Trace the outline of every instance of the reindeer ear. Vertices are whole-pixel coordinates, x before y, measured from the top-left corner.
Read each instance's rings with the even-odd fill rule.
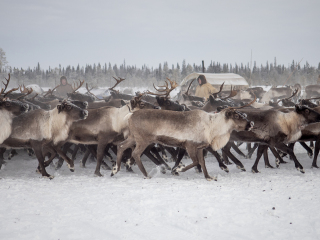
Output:
[[[121,106],[125,106],[126,105],[125,101],[121,99],[120,104],[121,102]]]
[[[58,113],[60,113],[62,111],[63,107],[61,104],[59,104],[57,105]]]
[[[211,104],[215,103],[214,102],[214,97],[211,95],[210,94],[209,99]]]

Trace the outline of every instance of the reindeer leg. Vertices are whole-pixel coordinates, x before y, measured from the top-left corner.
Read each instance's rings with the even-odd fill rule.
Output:
[[[186,150],[188,153],[193,162],[193,163],[190,164],[185,167],[184,166],[181,170],[181,168],[178,168],[177,171],[185,172],[186,171],[192,168],[193,167],[197,166],[199,163],[198,156],[197,158],[197,153],[199,149],[198,149],[195,147],[191,145],[187,144],[186,149]]]
[[[160,164],[164,165],[167,170],[171,170],[171,169],[168,164],[164,161],[155,147],[153,146],[150,150],[153,154],[154,152],[154,154],[160,163]]]
[[[203,170],[204,175],[206,179],[206,180],[210,181],[213,180],[217,181],[217,178],[213,177],[211,177],[208,173],[207,168],[206,170],[205,160],[203,154],[203,149],[198,149],[197,152],[197,159],[199,162]]]
[[[1,170],[2,165],[4,162],[4,155],[3,157],[5,150],[6,152],[6,148],[2,148],[1,146],[0,151],[0,168]]]
[[[81,161],[80,159],[80,167],[85,168],[86,162],[90,154],[90,151],[87,147],[84,155],[82,159]]]
[[[123,155],[123,154],[126,149],[134,147],[135,143],[135,141],[132,135],[129,135],[128,138],[119,144],[118,143],[117,150],[117,160],[116,164],[113,168],[112,171],[111,176],[115,175],[116,173],[120,171],[121,166],[121,162]]]
[[[132,153],[132,157],[136,162],[141,172],[142,172],[146,179],[148,179],[150,178],[147,173],[141,161],[140,157],[143,152],[145,149],[149,144],[144,142],[145,143],[141,143],[143,144],[136,143],[136,146],[133,152]]]
[[[252,148],[251,145],[251,143],[247,143],[246,146],[247,151],[250,152]]]
[[[170,147],[164,146],[164,149],[169,152],[169,153],[171,156],[174,162],[175,160],[176,162],[177,156],[179,152],[178,147],[176,151],[173,147]]]
[[[305,172],[302,165],[300,163],[297,159],[294,153],[291,148],[290,148],[283,143],[277,143],[275,147],[280,150],[290,155],[292,158],[295,164],[296,169],[302,173],[306,173]]]
[[[60,155],[62,154],[66,156],[66,154],[68,150],[72,144],[73,143],[65,143],[63,146],[63,150],[61,151],[60,149],[59,153],[60,152],[59,154],[60,156],[55,169],[57,170],[61,168],[63,164],[64,158]],[[59,148],[61,147],[57,147],[57,149]]]
[[[314,144],[313,141],[310,141],[310,147],[313,151],[314,148]]]
[[[231,147],[241,156],[245,158],[246,156],[245,155],[238,147],[233,141],[231,144]]]
[[[285,163],[277,151],[274,147],[269,146],[269,147],[276,159],[275,158],[276,167],[279,168],[280,164],[280,163],[284,162]]]
[[[270,164],[268,156],[268,147],[267,144],[264,148],[264,153],[263,151],[265,166],[265,168],[275,168]]]
[[[162,159],[165,159],[163,160],[168,161],[168,157],[167,156],[166,151],[163,145],[159,144],[158,145],[161,151],[162,155]]]
[[[261,157],[264,152],[265,146],[260,144],[259,144],[257,152],[257,155],[256,160],[253,166],[252,167],[252,172],[255,173],[259,173],[258,169],[257,168],[259,161]]]
[[[72,159],[73,162],[76,158],[77,153],[80,147],[78,143],[77,145],[75,145],[71,159]]]
[[[72,172],[74,172],[74,162],[63,152],[59,146],[55,147],[57,146],[50,146],[60,155],[58,156],[62,157],[62,159],[66,161],[69,169]]]
[[[255,143],[253,147],[252,149],[251,147],[251,149],[248,153],[246,157],[247,159],[251,159],[252,156],[255,150],[258,148],[259,144],[257,143]]]
[[[311,158],[313,157],[313,150],[304,142],[298,142],[300,143],[302,147],[304,147],[307,151],[308,156]]]
[[[242,171],[246,171],[246,170],[241,162],[230,152],[230,147],[229,149],[230,144],[228,142],[227,147],[228,148],[222,148],[222,150],[227,156],[229,158],[238,166],[236,167]]]
[[[53,179],[54,177],[48,174],[46,171],[44,164],[44,159],[42,150],[42,146],[41,142],[37,141],[35,141],[31,140],[30,142],[31,146],[34,150],[40,166],[42,176],[45,177],[50,178],[48,179]]]
[[[228,167],[225,165],[224,165],[220,155],[217,151],[215,151],[210,147],[208,147],[207,150],[214,155],[217,160],[219,164],[219,167],[223,170],[228,173],[229,171]]]
[[[170,172],[174,175],[178,175],[177,176],[179,175],[178,171],[180,170],[178,169],[184,167],[183,163],[182,165],[181,162],[182,159],[186,153],[186,150],[182,148],[178,148],[179,150],[178,154],[178,158],[176,159],[174,167],[172,168],[172,172]]]
[[[98,158],[97,149],[99,145],[99,144],[97,145],[88,145],[88,149],[89,149],[93,157],[98,161]],[[104,154],[103,152],[101,163],[99,164],[102,164],[102,168],[105,170],[111,170],[111,169],[106,163],[103,159]]]
[[[222,150],[222,155],[224,164],[229,165],[233,164],[230,162],[226,153],[223,149],[222,147],[221,152]]]
[[[314,147],[315,151],[314,156],[312,164],[312,168],[319,168],[317,165],[317,158],[319,153],[320,143],[319,139],[318,138],[315,144],[315,149]]]
[[[97,162],[96,169],[94,173],[97,176],[101,177],[103,176],[100,172],[100,168],[103,161],[103,160],[105,149],[109,142],[107,141],[102,141],[104,142],[100,142],[98,143],[97,152]],[[112,169],[107,165],[110,170]],[[105,161],[104,164],[106,165]]]

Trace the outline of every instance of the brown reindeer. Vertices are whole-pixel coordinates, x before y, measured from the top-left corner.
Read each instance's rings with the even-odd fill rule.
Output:
[[[320,121],[320,114],[317,112],[305,106],[296,105],[294,109],[285,109],[281,110],[271,109],[266,111],[254,109],[243,109],[242,111],[246,113],[250,119],[251,119],[255,122],[255,126],[251,132],[232,132],[230,139],[231,141],[252,142],[263,144],[267,147],[270,146],[278,149],[290,155],[294,161],[296,169],[303,173],[304,173],[303,167],[299,162],[291,149],[285,144],[297,141],[301,135],[301,130],[308,124]],[[261,147],[261,151],[257,155],[256,161],[252,168],[252,172],[258,172],[257,165],[265,149]]]
[[[102,176],[100,170],[105,149],[108,144],[113,142],[119,139],[124,139],[123,135],[127,136],[128,132],[128,125],[126,117],[129,113],[142,109],[148,108],[154,109],[156,106],[141,101],[142,95],[133,99],[129,103],[124,106],[120,108],[109,107],[105,107],[96,109],[88,109],[89,116],[86,120],[72,124],[68,138],[64,141],[76,144],[97,145],[97,164],[95,172],[95,175]],[[65,142],[60,142],[62,144]]]
[[[12,131],[10,137],[5,140],[0,147],[20,147],[22,146],[27,148],[31,147],[33,148],[38,159],[42,174],[42,176],[52,178],[45,170],[42,146],[43,147],[45,145],[49,147],[53,147],[68,137],[71,124],[75,121],[83,120],[88,116],[88,112],[66,101],[64,101],[53,110],[47,111],[40,109],[23,114],[13,119],[12,124]],[[74,163],[69,160],[68,165],[71,170],[74,170]],[[56,151],[61,152],[57,147]]]
[[[183,112],[167,111],[142,110],[131,114],[129,118],[129,135],[127,139],[118,145],[117,163],[112,172],[112,176],[120,170],[120,162],[122,157],[123,151],[136,145],[132,155],[145,177],[149,177],[140,159],[141,154],[147,146],[153,143],[184,148],[185,148],[193,161],[194,162],[181,170],[183,172],[195,166],[199,163],[203,169],[206,180],[214,180],[209,175],[206,168],[203,156],[203,149],[211,146],[215,151],[223,147],[228,141],[232,131],[250,130],[254,123],[247,120],[243,114],[233,109],[227,109],[217,114],[212,114],[199,110]]]

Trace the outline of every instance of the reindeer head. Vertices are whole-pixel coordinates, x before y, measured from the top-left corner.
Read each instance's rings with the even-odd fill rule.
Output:
[[[59,114],[63,113],[66,114],[67,118],[74,120],[72,121],[77,121],[86,119],[88,115],[88,111],[86,110],[84,110],[68,101],[64,100],[59,104],[57,105],[58,113]]]
[[[140,94],[139,96],[135,97],[134,98],[130,100],[130,106],[132,111],[138,110],[141,109],[159,109],[159,107],[152,104],[143,100],[142,99],[142,98],[144,94]]]
[[[234,128],[233,130],[238,131],[249,131],[253,128],[254,124],[254,122],[253,121],[249,121],[246,114],[234,109],[227,108],[227,109],[222,110],[222,112],[225,112],[225,117],[227,121],[232,121]]]
[[[317,112],[306,106],[302,105],[295,105],[295,112],[302,116],[303,116],[305,124],[308,124],[316,122],[320,122],[320,114]]]
[[[238,110],[239,109],[249,106],[255,102],[257,98],[256,99],[256,95],[254,99],[249,103],[243,106],[239,107],[230,107],[225,109],[221,111],[221,113],[225,112],[225,117],[227,121],[232,121],[234,128],[235,131],[249,131],[253,128],[254,124],[254,122],[247,119],[247,115]]]
[[[21,102],[17,100],[9,100],[8,98],[4,98],[0,100],[0,110],[4,110],[8,111],[17,116],[28,111],[29,107],[29,105]]]

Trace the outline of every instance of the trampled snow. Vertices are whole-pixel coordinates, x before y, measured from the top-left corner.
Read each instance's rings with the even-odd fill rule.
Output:
[[[320,170],[310,168],[311,162],[306,153],[301,147],[297,145],[296,150],[297,156],[307,172],[303,174],[295,170],[293,162],[286,158],[287,164],[281,165],[279,169],[265,169],[262,158],[259,165],[260,174],[250,173],[254,160],[240,158],[248,172],[242,172],[233,165],[229,166],[230,173],[226,173],[219,169],[216,160],[210,155],[205,159],[210,175],[218,177],[218,181],[207,182],[202,175],[191,169],[177,177],[168,173],[162,174],[152,162],[143,157],[143,164],[154,177],[150,179],[144,179],[137,166],[133,167],[134,173],[126,172],[123,168],[115,177],[110,177],[110,171],[101,170],[104,177],[94,177],[95,162],[88,162],[86,168],[79,168],[79,160],[83,155],[78,155],[75,163],[76,169],[73,174],[64,164],[60,170],[55,171],[51,166],[46,170],[56,177],[52,180],[43,178],[35,172],[37,161],[34,157],[30,157],[23,151],[19,151],[19,155],[8,161],[0,172],[0,239],[160,239],[283,239],[320,239],[320,216],[318,208],[320,192]],[[271,165],[275,166],[273,157],[269,153]],[[183,159],[184,164],[191,163],[191,159]]]

